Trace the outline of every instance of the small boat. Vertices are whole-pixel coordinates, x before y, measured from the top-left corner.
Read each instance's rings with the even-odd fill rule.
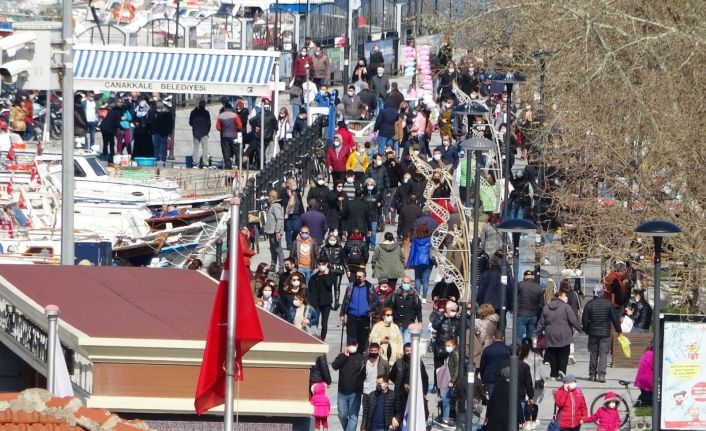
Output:
[[[169,226],[174,227],[179,227],[188,225],[197,222],[209,223],[217,221],[225,211],[225,207],[219,206],[218,207],[187,209],[177,215],[165,216],[157,216],[149,218],[145,220],[152,231],[163,230]]]

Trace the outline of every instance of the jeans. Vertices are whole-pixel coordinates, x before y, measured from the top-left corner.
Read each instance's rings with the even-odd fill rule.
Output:
[[[607,357],[611,347],[611,336],[603,337],[589,336],[588,343],[588,349],[590,354],[589,363],[589,376],[605,376],[607,365]]]
[[[420,148],[420,154],[429,157],[431,156],[431,152],[427,141],[426,140],[426,135],[424,134],[418,134],[417,136],[417,140],[419,144]]]
[[[158,161],[166,161],[167,155],[167,140],[168,142],[167,136],[162,136],[158,134],[153,134],[152,137],[153,144],[154,154]]]
[[[537,316],[518,316],[515,323],[516,327],[516,339],[518,344],[521,344],[523,337],[523,335],[526,331],[526,337],[532,338],[535,332],[537,321]]]
[[[90,146],[89,148],[95,145],[95,136],[98,123],[96,122],[89,122],[87,123],[89,138],[90,138],[88,142],[86,143]]]
[[[269,244],[271,256],[271,266],[278,269],[283,267],[284,263],[284,256],[283,251],[281,245],[281,237],[279,241],[276,237],[276,234],[268,234]]]
[[[385,99],[382,97],[377,96],[377,102],[375,110],[375,116],[376,116],[382,111],[384,107]]]
[[[388,145],[394,146],[395,141],[391,138],[386,137],[382,136],[378,136],[377,138],[378,144],[378,154],[385,155],[385,147]]]
[[[300,114],[299,113],[301,109],[301,105],[299,104],[291,104],[292,111],[291,116],[293,117],[295,117]]]
[[[287,247],[287,250],[291,250],[292,243],[299,232],[301,226],[300,215],[298,214],[290,214],[284,221],[284,228]]]
[[[405,344],[409,342],[411,342],[411,335],[409,332],[408,328],[402,328],[402,326],[400,326],[400,330],[402,335],[403,340],[403,344]]]
[[[374,249],[376,245],[376,238],[378,221],[372,221],[370,224],[370,230],[371,234],[368,238],[368,243],[370,247]]]
[[[418,265],[414,267],[415,279],[415,288],[422,299],[425,299],[427,296],[429,288],[429,281],[432,268],[432,264],[426,265]]]
[[[304,277],[304,282],[307,286],[312,274],[312,270],[308,268],[300,268],[302,267],[298,268],[298,272],[300,272]]]
[[[208,135],[199,138],[193,137],[193,146],[192,159],[195,166],[199,166],[203,164],[207,164],[208,156],[209,158],[208,145]],[[199,163],[200,158],[204,163]]]
[[[449,388],[442,400],[442,420],[448,420],[450,416],[451,406],[453,402],[454,388]]]
[[[347,394],[343,394],[339,392],[337,400],[338,415],[343,431],[356,431],[357,427],[358,418],[361,402],[361,394],[357,393]]]

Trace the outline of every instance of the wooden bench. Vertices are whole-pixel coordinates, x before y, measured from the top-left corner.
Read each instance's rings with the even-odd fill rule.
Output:
[[[611,342],[612,346],[612,362],[611,367],[616,368],[632,368],[636,370],[639,364],[640,359],[652,340],[654,334],[650,333],[625,333],[624,335],[631,343],[631,358],[626,358],[624,355],[617,339],[618,334],[614,331]]]

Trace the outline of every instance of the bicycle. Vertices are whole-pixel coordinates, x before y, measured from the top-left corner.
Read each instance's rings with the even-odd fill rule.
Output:
[[[618,399],[617,408],[619,414],[622,419],[620,425],[622,429],[627,423],[628,425],[627,429],[631,429],[631,407],[635,405],[635,402],[629,387],[634,382],[623,380],[618,380],[618,383],[623,386],[627,394],[627,399],[620,394],[616,394]],[[590,411],[591,414],[595,413],[597,409],[603,406],[603,402],[608,391],[600,394],[591,402]]]

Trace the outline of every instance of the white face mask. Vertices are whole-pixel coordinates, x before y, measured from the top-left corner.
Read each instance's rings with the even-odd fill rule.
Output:
[[[336,140],[334,140],[334,146],[339,147],[341,145],[340,141]]]
[[[443,143],[442,143],[444,147],[448,147],[450,144],[450,142],[448,141],[443,141]]]
[[[357,346],[348,346],[348,352],[351,354],[355,354],[357,351]]]
[[[383,163],[382,160],[375,160],[375,165],[379,167],[382,166]]]
[[[577,386],[578,385],[574,382],[568,384],[568,389],[571,391],[575,390]]]
[[[455,317],[457,313],[454,311],[452,312],[447,312],[449,318],[451,318]]]
[[[301,55],[302,57],[306,55],[306,51],[301,51]]]
[[[410,180],[410,178],[403,178],[403,183],[408,183]]]
[[[318,267],[320,272],[325,272],[327,270],[327,266],[323,265]]]
[[[454,73],[455,71],[455,69],[454,68],[450,68],[449,71],[449,73]]]
[[[300,286],[300,281],[296,280],[291,282],[292,286],[296,287]]]
[[[293,303],[294,306],[297,307],[301,306],[302,304],[302,302],[298,300],[294,300]]]
[[[385,316],[384,318],[384,322],[389,324],[389,322],[390,324],[393,320],[392,316]]]
[[[388,290],[388,285],[384,284],[380,284],[382,285],[379,285],[379,289],[382,291],[384,291]]]
[[[415,150],[413,151],[413,155],[418,156],[420,152],[421,151]]]
[[[325,181],[323,180],[317,180],[317,184],[320,185],[324,185],[325,183]]]
[[[367,190],[372,191],[374,188],[374,186],[369,185],[368,187],[367,185]]]
[[[451,353],[453,352],[455,348],[452,346],[445,346],[445,349],[447,353]]]
[[[377,75],[378,77],[382,77],[383,76],[383,72],[378,72]]]
[[[609,402],[608,405],[609,408],[614,409],[616,408],[617,404],[616,402]]]
[[[267,299],[269,299],[271,297],[272,293],[272,291],[263,291],[263,297]]]
[[[348,177],[347,179],[346,177],[346,182],[348,183],[352,183],[354,182],[354,178]]]
[[[347,94],[351,97],[353,97],[355,93],[353,92],[355,91],[348,91]]]
[[[337,187],[337,189],[336,189],[338,192],[342,192],[343,190],[343,188],[341,187]]]
[[[441,160],[441,155],[439,154],[434,154],[433,157],[433,159],[437,161]]]
[[[444,282],[447,284],[450,284],[454,281],[450,278],[444,278]]]
[[[336,245],[337,243],[337,241],[335,240],[330,240],[329,239],[328,244],[332,245]]]

